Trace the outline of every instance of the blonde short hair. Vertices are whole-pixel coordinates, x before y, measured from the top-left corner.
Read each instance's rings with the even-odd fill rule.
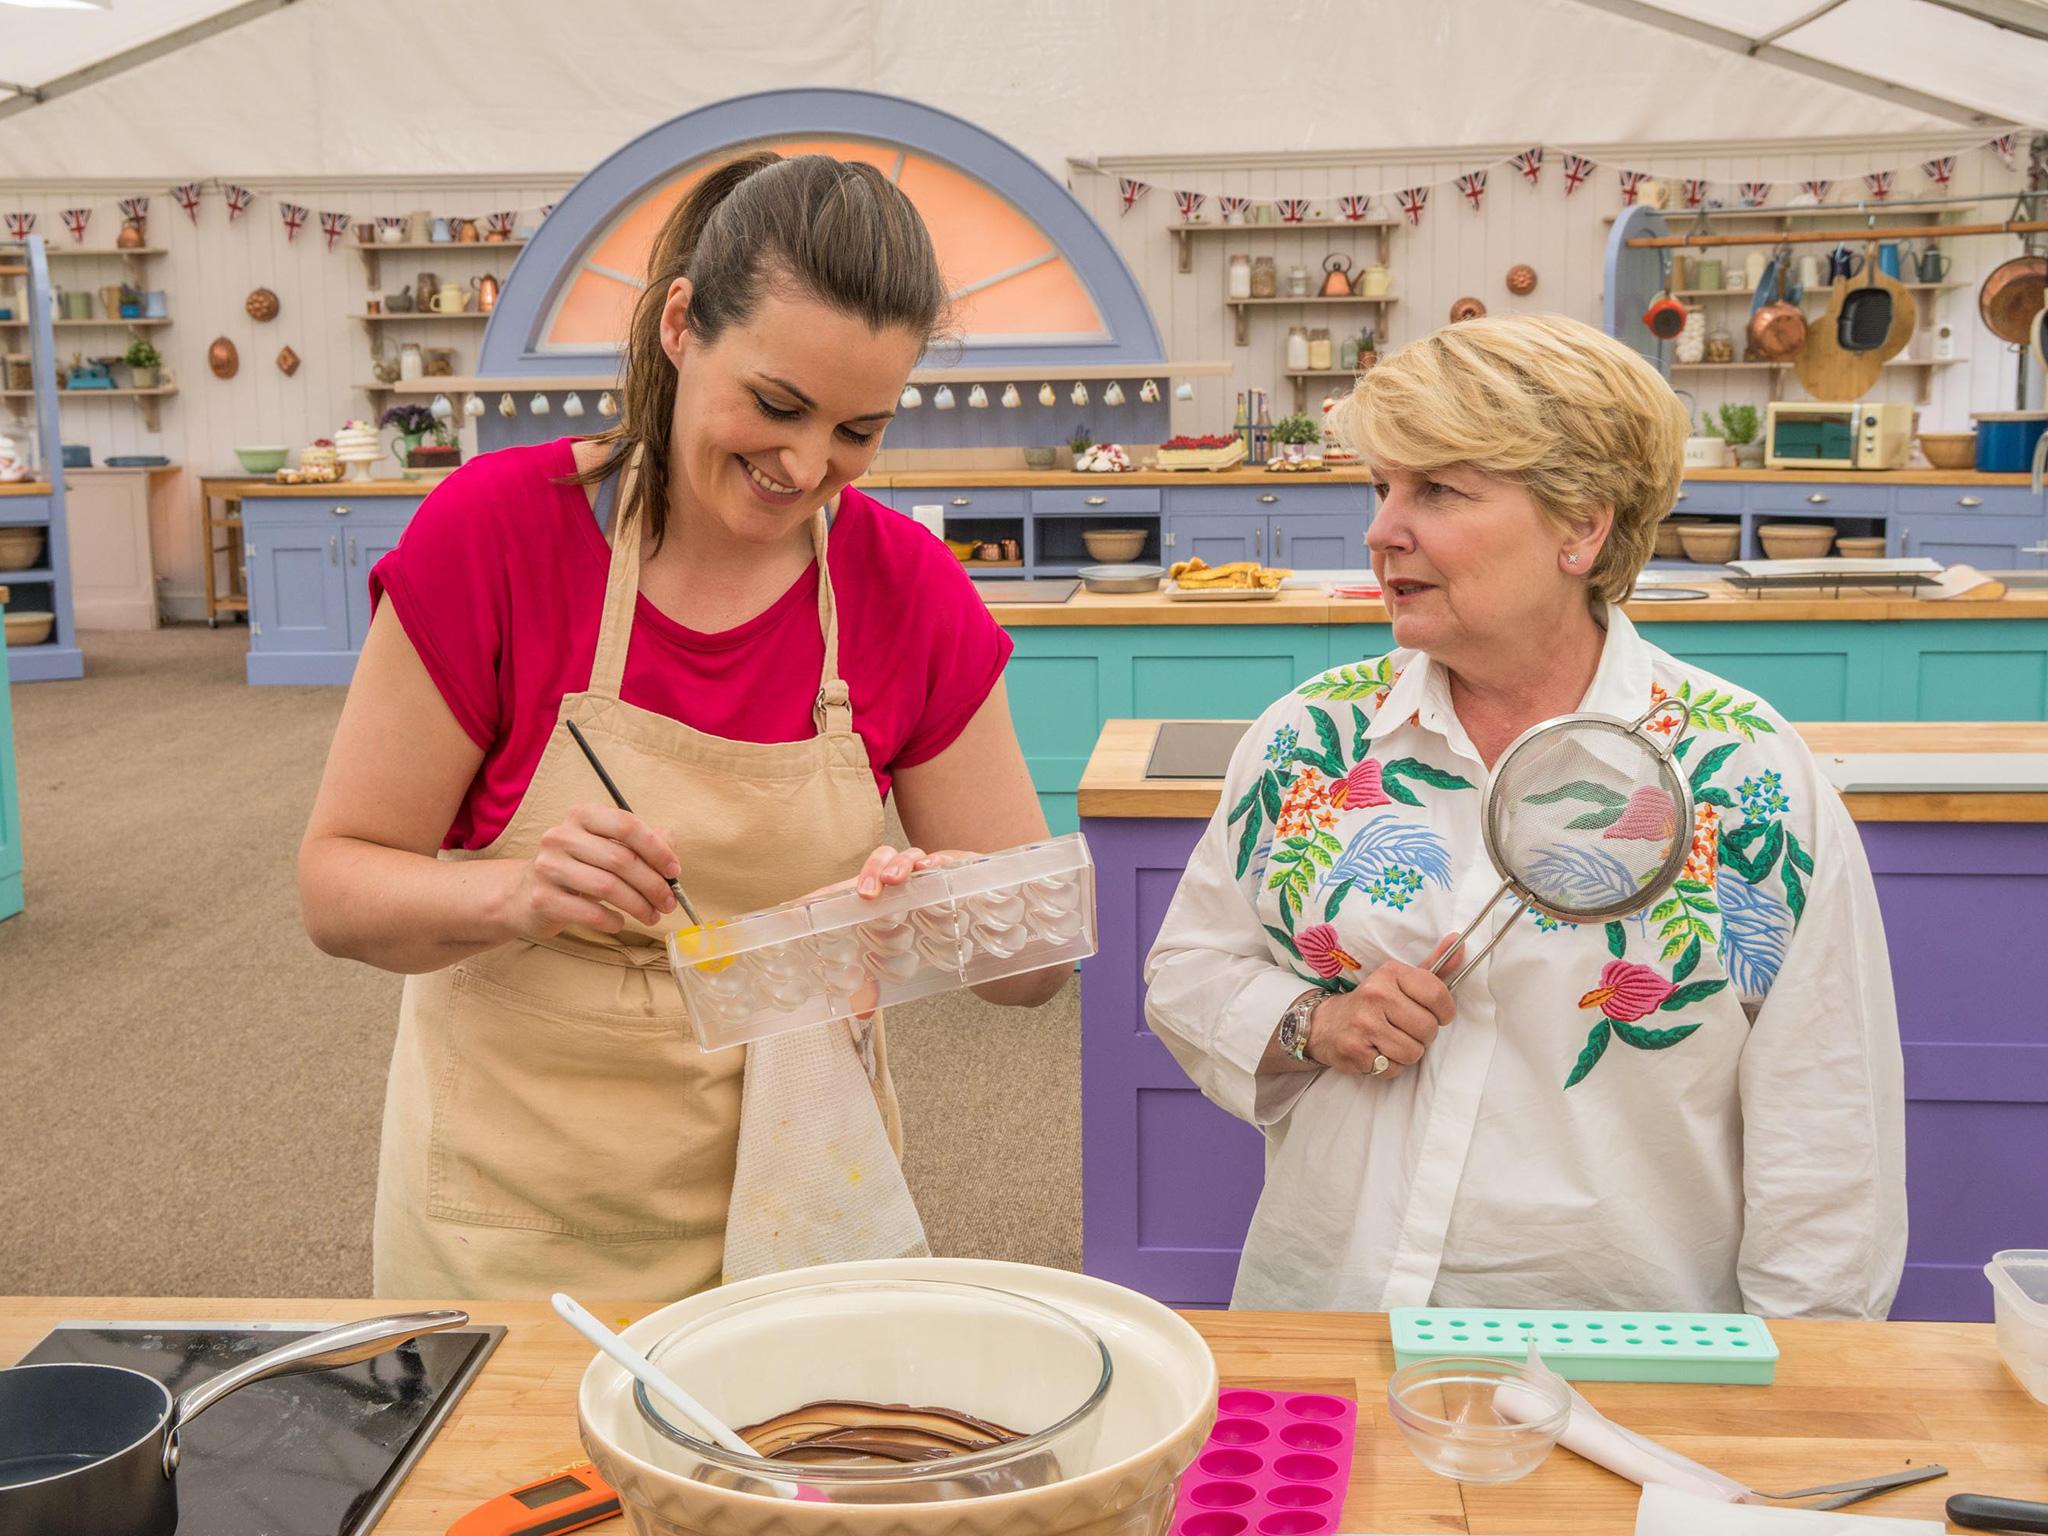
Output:
[[[1683,441],[1690,431],[1688,413],[1652,364],[1622,343],[1579,321],[1556,315],[1515,315],[1455,322],[1403,348],[1367,372],[1335,411],[1339,432],[1368,460],[1428,471],[1459,463],[1522,483],[1545,513],[1563,528],[1588,509],[1612,506],[1613,526],[1588,575],[1591,597],[1619,602],[1627,596],[1653,549],[1657,525],[1674,504],[1683,468]]]

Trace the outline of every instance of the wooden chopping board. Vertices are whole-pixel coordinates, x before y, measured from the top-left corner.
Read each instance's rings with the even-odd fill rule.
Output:
[[[1795,375],[1813,399],[1825,401],[1855,401],[1864,397],[1877,383],[1884,363],[1907,348],[1918,320],[1913,296],[1899,281],[1876,269],[1874,251],[1865,272],[1853,279],[1840,278],[1833,283],[1826,313],[1810,323],[1806,343],[1794,360]],[[1891,324],[1882,343],[1876,349],[1857,353],[1840,347],[1837,337],[1839,316],[1850,289],[1871,286],[1874,272],[1874,285],[1891,293],[1893,303]]]

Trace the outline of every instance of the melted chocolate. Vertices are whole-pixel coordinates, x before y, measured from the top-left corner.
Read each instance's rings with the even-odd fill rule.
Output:
[[[973,1453],[1023,1438],[1020,1433],[951,1409],[846,1400],[823,1400],[809,1403],[737,1432],[763,1458],[805,1465],[894,1465],[942,1460]]]

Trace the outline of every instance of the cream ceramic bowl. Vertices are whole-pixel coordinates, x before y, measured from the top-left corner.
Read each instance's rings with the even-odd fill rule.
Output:
[[[1836,530],[1831,524],[1780,523],[1761,525],[1758,530],[1759,539],[1769,559],[1804,559],[1826,557],[1835,542]]]
[[[628,1343],[662,1358],[715,1409],[722,1391],[744,1415],[760,1402],[780,1411],[820,1397],[876,1395],[905,1380],[924,1380],[967,1401],[939,1403],[1026,1429],[1050,1427],[1046,1417],[1076,1395],[1071,1382],[1049,1388],[1037,1378],[1047,1335],[1040,1321],[997,1306],[971,1318],[980,1336],[970,1352],[960,1349],[959,1317],[941,1317],[925,1341],[896,1332],[893,1350],[919,1349],[919,1360],[884,1361],[849,1337],[839,1358],[821,1361],[814,1346],[758,1336],[738,1369],[693,1374],[690,1353],[715,1329],[737,1339],[768,1326],[788,1294],[826,1286],[935,1282],[1008,1294],[1054,1309],[1100,1340],[1110,1356],[1110,1387],[1085,1418],[1088,1432],[1062,1440],[1058,1480],[979,1496],[880,1504],[864,1489],[860,1501],[812,1502],[740,1490],[687,1475],[708,1460],[648,1422],[626,1373],[600,1355],[586,1369],[578,1397],[582,1441],[604,1479],[619,1493],[628,1526],[638,1536],[1155,1536],[1170,1520],[1179,1480],[1200,1449],[1216,1416],[1217,1371],[1206,1344],[1190,1325],[1159,1303],[1095,1277],[1023,1265],[963,1259],[910,1259],[826,1266],[729,1285],[665,1307],[624,1331]],[[722,1481],[752,1482],[723,1470],[708,1473]]]

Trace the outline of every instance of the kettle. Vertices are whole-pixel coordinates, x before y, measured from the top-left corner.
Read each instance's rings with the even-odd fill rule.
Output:
[[[472,286],[476,289],[478,300],[478,313],[489,313],[493,311],[499,295],[499,281],[494,275],[486,274],[472,279]]]
[[[1346,297],[1352,293],[1350,276],[1351,266],[1349,258],[1341,254],[1333,253],[1325,257],[1323,268],[1326,274],[1321,289],[1321,297]]]

